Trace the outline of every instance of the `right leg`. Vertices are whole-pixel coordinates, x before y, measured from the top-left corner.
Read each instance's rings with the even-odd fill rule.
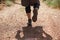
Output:
[[[39,5],[40,4],[36,3],[34,5],[33,15],[32,19],[34,23],[35,21],[36,23],[38,14]]]
[[[31,13],[30,4],[29,6],[25,6],[27,7],[25,8],[28,19],[28,26],[32,26],[31,17]]]

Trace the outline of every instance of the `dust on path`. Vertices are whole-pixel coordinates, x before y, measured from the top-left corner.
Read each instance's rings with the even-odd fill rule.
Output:
[[[0,40],[17,40],[15,39],[16,31],[20,29],[21,30],[23,29],[21,28],[27,25],[26,22],[27,24],[27,17],[24,10],[24,9],[25,8],[20,5],[16,4],[10,7],[5,8],[4,10],[0,11]],[[43,30],[50,35],[52,35],[50,36],[54,39],[52,40],[59,40],[60,36],[60,10],[56,9],[53,9],[48,7],[43,3],[42,2],[39,10],[38,19],[38,21],[34,23],[33,21],[33,27],[36,26],[43,26]]]

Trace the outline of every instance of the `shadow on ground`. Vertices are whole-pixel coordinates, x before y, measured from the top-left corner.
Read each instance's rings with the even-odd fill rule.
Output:
[[[37,26],[35,27],[30,28],[28,27],[23,27],[23,31],[24,37],[22,39],[20,36],[20,32],[22,31],[18,30],[16,36],[14,37],[18,40],[52,40],[52,37],[48,34],[45,32],[44,31],[42,26]],[[43,36],[43,34],[44,34],[44,35]]]

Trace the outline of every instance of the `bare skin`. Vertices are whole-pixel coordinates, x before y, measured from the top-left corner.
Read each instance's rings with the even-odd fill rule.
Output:
[[[29,19],[31,19],[31,13],[27,13],[28,20]]]

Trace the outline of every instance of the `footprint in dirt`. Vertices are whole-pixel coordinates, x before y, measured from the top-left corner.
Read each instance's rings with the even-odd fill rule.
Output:
[[[20,35],[21,37],[20,32],[22,31],[18,30],[16,36],[14,37],[18,40],[52,40],[52,37],[48,34],[45,32],[44,31],[42,26],[37,26],[35,27],[30,27],[32,28],[24,27],[23,28],[23,33],[24,35],[21,39]],[[45,36],[43,36],[44,33]]]

